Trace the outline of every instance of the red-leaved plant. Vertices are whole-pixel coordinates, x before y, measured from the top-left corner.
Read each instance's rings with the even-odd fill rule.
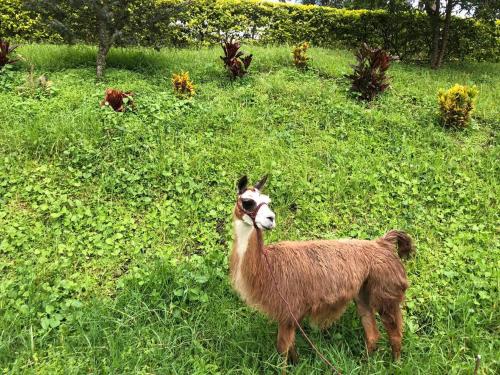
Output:
[[[384,92],[389,86],[389,78],[385,75],[394,57],[384,50],[380,48],[371,48],[365,43],[364,43],[356,53],[357,64],[353,66],[354,70],[352,74],[347,76],[351,81],[351,91],[357,94],[360,99],[370,101],[375,98],[378,94]]]
[[[244,56],[246,53],[240,50],[240,43],[232,38],[226,40],[222,43],[222,47],[224,52],[224,56],[219,56],[223,61],[225,66],[229,73],[232,79],[239,77],[243,77],[247,72],[249,66],[252,60],[252,54]]]
[[[127,106],[134,107],[133,100],[133,92],[124,92],[120,90],[108,88],[105,92],[105,98],[101,102],[101,106],[109,105],[114,111],[119,112],[124,112]]]
[[[12,59],[8,56],[18,47],[16,46],[10,46],[10,44],[8,41],[0,40],[0,69],[4,67],[5,65],[14,63],[18,60],[16,59]]]

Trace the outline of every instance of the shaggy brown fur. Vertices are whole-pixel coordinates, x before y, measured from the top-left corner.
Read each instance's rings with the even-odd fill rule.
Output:
[[[280,291],[289,303],[296,318],[300,321],[309,316],[312,322],[322,328],[326,328],[342,315],[350,301],[354,300],[364,328],[367,348],[369,352],[373,351],[380,336],[375,320],[375,313],[378,312],[389,336],[393,355],[396,360],[400,357],[402,334],[402,319],[400,307],[408,283],[404,267],[395,251],[397,246],[399,256],[409,256],[413,249],[412,240],[406,233],[392,230],[381,238],[374,240],[342,240],[286,241],[259,248],[259,243],[263,245],[263,238],[258,242],[263,231],[249,228],[252,232],[249,237],[248,246],[241,259],[237,249],[239,239],[236,230],[230,261],[231,278],[234,287],[246,302],[278,322],[279,326],[277,342],[277,350],[294,362],[298,358],[294,346],[296,326],[285,304],[279,296],[262,253],[266,252],[271,269],[275,276]],[[234,221],[241,220],[243,214],[236,205],[234,212]]]

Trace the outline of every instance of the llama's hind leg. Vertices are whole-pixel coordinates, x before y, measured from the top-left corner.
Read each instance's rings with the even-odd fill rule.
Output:
[[[379,312],[381,319],[388,334],[394,360],[399,360],[401,351],[402,341],[402,330],[403,326],[402,315],[399,303],[392,303],[388,306],[384,306]]]
[[[298,356],[295,347],[295,340],[296,328],[294,324],[286,322],[287,323],[280,323],[278,328],[277,347],[278,352],[286,358],[288,362],[295,363],[298,361]]]
[[[361,298],[357,298],[356,300],[357,311],[360,316],[361,320],[365,333],[365,339],[368,353],[372,352],[376,349],[380,334],[376,323],[374,310]]]

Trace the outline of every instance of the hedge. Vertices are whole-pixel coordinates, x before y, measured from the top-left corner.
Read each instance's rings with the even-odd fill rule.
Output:
[[[18,41],[50,41],[52,42],[61,40],[57,35],[50,31],[48,27],[43,24],[39,16],[28,10],[23,7],[23,0],[0,0],[0,38],[7,38],[14,39]]]
[[[252,0],[191,0],[171,19],[155,26],[155,31],[147,29],[145,19],[156,13],[159,9],[151,9],[151,15],[133,14],[127,30],[124,30],[122,44],[134,44],[162,46],[175,46],[208,45],[219,42],[223,35],[232,34],[255,43],[270,44],[296,43],[307,40],[316,46],[331,47],[356,47],[363,42],[376,46],[380,46],[403,59],[428,59],[431,42],[431,32],[428,18],[425,14],[417,12],[394,14],[381,10],[350,10],[310,5],[298,5]],[[453,17],[451,27],[447,55],[449,59],[498,59],[500,55],[500,23],[486,23],[475,20]],[[21,0],[2,0],[0,7],[0,35],[30,40],[54,39],[53,35],[43,34],[45,30],[39,19],[25,11],[12,12],[14,6],[21,7]],[[6,6],[12,14],[24,14],[16,20],[17,25],[7,18],[7,27],[4,26],[2,11]],[[156,7],[172,8],[179,4],[181,0],[157,0]],[[86,37],[82,37],[82,42],[94,42]],[[34,29],[33,38],[27,30]],[[82,36],[94,34],[82,31]]]

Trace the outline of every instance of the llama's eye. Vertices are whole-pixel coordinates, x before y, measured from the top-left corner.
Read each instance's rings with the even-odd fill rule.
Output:
[[[245,199],[247,200],[242,200],[242,205],[245,210],[250,211],[256,206],[256,202],[250,199]]]

